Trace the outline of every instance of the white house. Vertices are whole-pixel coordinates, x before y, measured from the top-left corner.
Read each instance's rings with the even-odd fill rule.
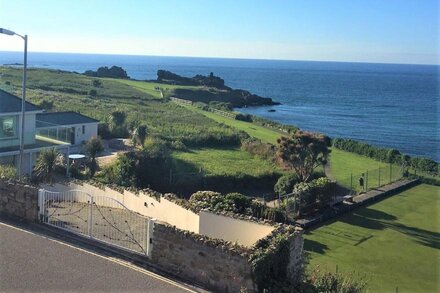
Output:
[[[32,104],[27,102],[25,108],[24,152],[22,168],[22,173],[27,175],[31,174],[37,156],[40,151],[46,148],[56,148],[61,152],[67,155],[72,152],[81,152],[83,143],[98,134],[98,121],[75,112],[61,112],[45,113],[44,110]],[[0,89],[0,164],[9,164],[17,166],[19,162],[19,152],[21,128],[21,99],[7,92]]]

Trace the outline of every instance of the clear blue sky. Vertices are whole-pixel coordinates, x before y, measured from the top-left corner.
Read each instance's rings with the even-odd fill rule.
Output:
[[[314,60],[439,64],[439,0],[266,0],[158,0],[154,1],[136,0],[38,0],[0,0],[0,26],[29,36],[29,51],[96,53],[247,58]],[[0,35],[0,51],[21,51],[21,44],[18,39]]]

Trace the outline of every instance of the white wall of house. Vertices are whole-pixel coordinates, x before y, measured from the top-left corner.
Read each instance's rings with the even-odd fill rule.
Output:
[[[89,123],[87,124],[82,124],[67,126],[70,127],[74,127],[75,129],[75,141],[74,145],[80,145],[84,142],[85,142],[98,135],[98,123]],[[84,131],[83,133],[83,129],[84,127]]]

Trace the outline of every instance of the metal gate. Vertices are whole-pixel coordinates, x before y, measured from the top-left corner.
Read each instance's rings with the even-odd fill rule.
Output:
[[[150,257],[154,220],[135,213],[126,207],[120,202],[112,198],[103,196],[93,196],[82,191],[76,190],[61,192],[53,192],[45,190],[39,190],[39,211],[40,219],[43,223],[103,242],[134,252]]]

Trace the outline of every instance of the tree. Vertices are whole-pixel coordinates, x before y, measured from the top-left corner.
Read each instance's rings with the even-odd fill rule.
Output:
[[[326,164],[328,155],[330,151],[328,147],[330,144],[330,139],[324,135],[301,131],[298,131],[290,137],[282,137],[277,140],[278,143],[277,158],[287,169],[295,171],[300,182],[306,182],[318,166]]]
[[[37,159],[36,164],[34,167],[34,171],[36,176],[44,181],[48,181],[51,185],[53,180],[53,174],[56,168],[63,165],[63,156],[54,148],[41,151]]]
[[[117,111],[112,112],[109,117],[110,123],[112,127],[113,128],[122,126],[125,122],[127,116],[125,112],[117,110]]]
[[[98,165],[96,161],[96,157],[98,153],[102,152],[104,149],[104,147],[100,138],[98,137],[92,137],[85,145],[85,149],[86,153],[90,156],[90,161],[89,166],[92,178],[96,172],[97,168],[98,170]]]
[[[135,147],[138,144],[140,144],[143,148],[144,144],[144,143],[148,133],[147,128],[145,125],[137,125],[139,126],[135,127],[132,133],[132,140]]]

